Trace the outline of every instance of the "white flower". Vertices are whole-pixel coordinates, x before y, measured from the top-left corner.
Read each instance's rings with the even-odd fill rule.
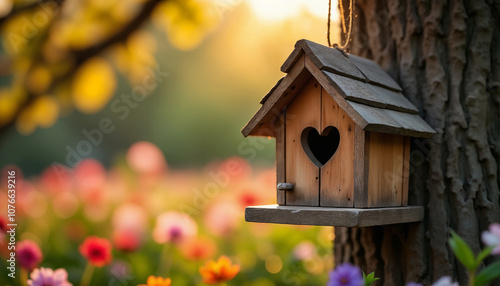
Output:
[[[500,224],[496,223],[494,223],[489,226],[489,231],[484,231],[482,234],[482,240],[487,246],[494,247],[493,251],[492,252],[493,255],[500,254]]]
[[[452,278],[448,276],[443,276],[437,281],[431,286],[459,286],[458,282],[453,282]]]

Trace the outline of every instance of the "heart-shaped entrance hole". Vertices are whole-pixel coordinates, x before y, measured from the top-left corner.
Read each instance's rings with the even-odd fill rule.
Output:
[[[321,167],[327,163],[335,153],[338,148],[340,141],[340,136],[339,132],[337,128],[332,126],[327,126],[320,135],[314,127],[308,127],[303,130],[301,136],[301,143],[304,151],[312,162],[319,167]]]

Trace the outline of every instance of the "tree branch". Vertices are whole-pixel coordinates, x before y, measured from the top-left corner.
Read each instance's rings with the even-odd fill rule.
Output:
[[[13,8],[8,14],[2,17],[0,17],[0,26],[8,19],[16,15],[21,12],[30,10],[49,2],[56,2],[60,7],[63,1],[64,3],[64,0],[37,0],[39,1],[34,1],[28,4],[18,7]]]
[[[51,85],[50,89],[52,90],[59,84],[71,78],[82,64],[89,59],[99,54],[114,44],[124,41],[146,21],[150,16],[159,2],[158,0],[148,0],[143,6],[140,12],[133,19],[117,32],[101,42],[87,48],[76,50],[70,50],[71,57],[75,59],[75,63],[70,72],[54,80]],[[0,134],[3,135],[7,129],[14,125],[16,119],[24,109],[24,108],[28,106],[38,97],[34,93],[29,93],[26,99],[21,106],[17,109],[15,114],[10,121],[3,126],[0,127]],[[60,0],[43,0],[46,1],[62,1]]]

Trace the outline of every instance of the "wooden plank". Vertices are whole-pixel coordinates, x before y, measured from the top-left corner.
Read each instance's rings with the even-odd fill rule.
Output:
[[[290,54],[282,65],[280,69],[281,71],[285,73],[289,73],[292,68],[296,62],[300,57],[303,53],[303,52],[302,48],[298,47],[297,48],[298,42],[296,42],[295,47],[291,54]]]
[[[386,116],[385,109],[378,108],[355,102],[347,100],[348,104],[352,106],[356,110],[358,114],[364,118],[367,123],[366,127],[363,129],[366,131],[373,131],[390,133],[397,134],[403,129],[401,125],[396,121],[391,118]]]
[[[331,85],[338,88],[338,90],[345,99],[348,100],[367,105],[384,109],[389,109],[412,114],[418,114],[418,109],[404,97],[402,93],[391,90],[342,76],[329,72],[322,72],[329,80]]]
[[[367,88],[368,84],[362,81],[356,80],[330,72],[324,71],[323,74],[328,78],[330,85],[334,86],[338,88],[338,90],[345,99],[365,104],[376,107],[386,108],[386,103],[379,98],[376,93],[371,90]]]
[[[418,114],[411,114],[403,113],[391,110],[385,110],[384,112],[387,119],[391,119],[399,123],[402,127],[399,134],[407,136],[418,137],[430,138],[436,133],[434,129],[429,126]]]
[[[408,206],[409,184],[410,160],[410,151],[411,139],[409,136],[405,136],[404,141],[404,152],[402,161],[403,163],[403,174],[402,185],[403,183],[402,190],[402,196],[401,205],[404,206]]]
[[[430,138],[435,132],[419,115],[404,113],[392,110],[377,108],[347,100],[346,102],[353,107],[356,111],[367,123],[364,128],[365,131],[371,131],[395,134],[407,136]]]
[[[278,81],[265,96],[261,99],[260,104],[264,104],[265,102],[269,97],[276,89],[281,83],[283,81],[284,77],[283,77],[278,80]]]
[[[321,70],[328,71],[363,81],[368,81],[359,70],[356,65],[352,62],[348,56],[344,55],[342,51],[315,43],[307,40],[300,40],[296,43],[296,47],[301,47],[308,57],[317,68]]]
[[[285,144],[286,149],[285,153],[286,171],[285,175],[287,183],[293,183],[295,186],[293,191],[286,192],[286,205],[298,205],[319,206],[319,169],[308,157],[304,151],[302,146],[301,139],[302,132],[305,128],[310,127],[320,130],[320,119],[319,115],[321,107],[321,86],[313,77],[305,86],[301,92],[287,108],[286,113],[287,122],[285,128],[286,137]]]
[[[276,135],[276,164],[277,184],[284,183],[286,182],[285,171],[286,166],[285,161],[285,130],[286,114],[286,110],[279,118],[277,122]],[[277,189],[277,205],[285,205],[286,203],[285,195],[285,191]]]
[[[338,129],[340,136],[340,142],[337,150],[333,157],[320,169],[321,174],[320,179],[320,206],[353,207],[354,177],[354,132],[355,124],[349,117],[336,103],[323,88],[322,90],[321,130],[325,130],[328,126],[333,126]]]
[[[270,223],[304,225],[328,226],[347,227],[363,227],[404,223],[418,222],[423,220],[424,216],[424,209],[420,206],[412,206],[392,208],[363,209],[351,208],[302,207],[294,206],[263,205],[265,206],[257,206],[247,207],[245,211],[245,219],[247,222]]]
[[[397,91],[402,91],[401,87],[397,84],[395,80],[388,75],[378,64],[370,60],[360,57],[353,55],[349,55],[351,60],[363,74],[368,80],[370,82],[384,86]]]
[[[367,122],[340,94],[336,87],[332,86],[330,82],[323,72],[316,67],[307,56],[305,59],[305,67],[318,81],[327,92],[334,100],[338,104],[342,110],[344,110],[353,121],[363,129],[367,126]]]
[[[365,173],[365,131],[356,125],[354,133],[354,190],[353,199],[354,207],[359,208],[364,208],[368,206],[368,199],[367,186],[365,182],[367,181],[367,176],[366,176],[368,169]]]
[[[388,109],[414,114],[418,114],[418,110],[409,100],[405,98],[403,94],[400,92],[393,91],[382,87],[370,84],[365,84],[366,87],[378,101],[385,104],[385,108]]]
[[[401,162],[401,156],[403,155],[404,137],[397,135],[371,132],[369,136],[369,146],[368,177],[367,181],[368,187],[368,207],[380,207],[401,206],[402,192],[403,165]]]
[[[250,135],[257,136],[275,137],[275,130],[274,121],[282,113],[284,109],[294,98],[300,91],[305,83],[311,78],[311,74],[305,69],[304,56],[301,56],[297,61],[291,70],[269,96],[261,107],[241,131],[245,137]]]

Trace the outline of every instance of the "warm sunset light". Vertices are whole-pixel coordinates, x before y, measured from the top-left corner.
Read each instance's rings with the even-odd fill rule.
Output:
[[[266,0],[246,0],[250,5],[257,16],[264,20],[275,21],[282,20],[293,17],[302,12],[306,11],[318,17],[326,18],[328,14],[328,0],[274,0],[270,1]],[[338,15],[337,1],[335,0],[332,3],[332,21],[337,22],[339,14]]]

